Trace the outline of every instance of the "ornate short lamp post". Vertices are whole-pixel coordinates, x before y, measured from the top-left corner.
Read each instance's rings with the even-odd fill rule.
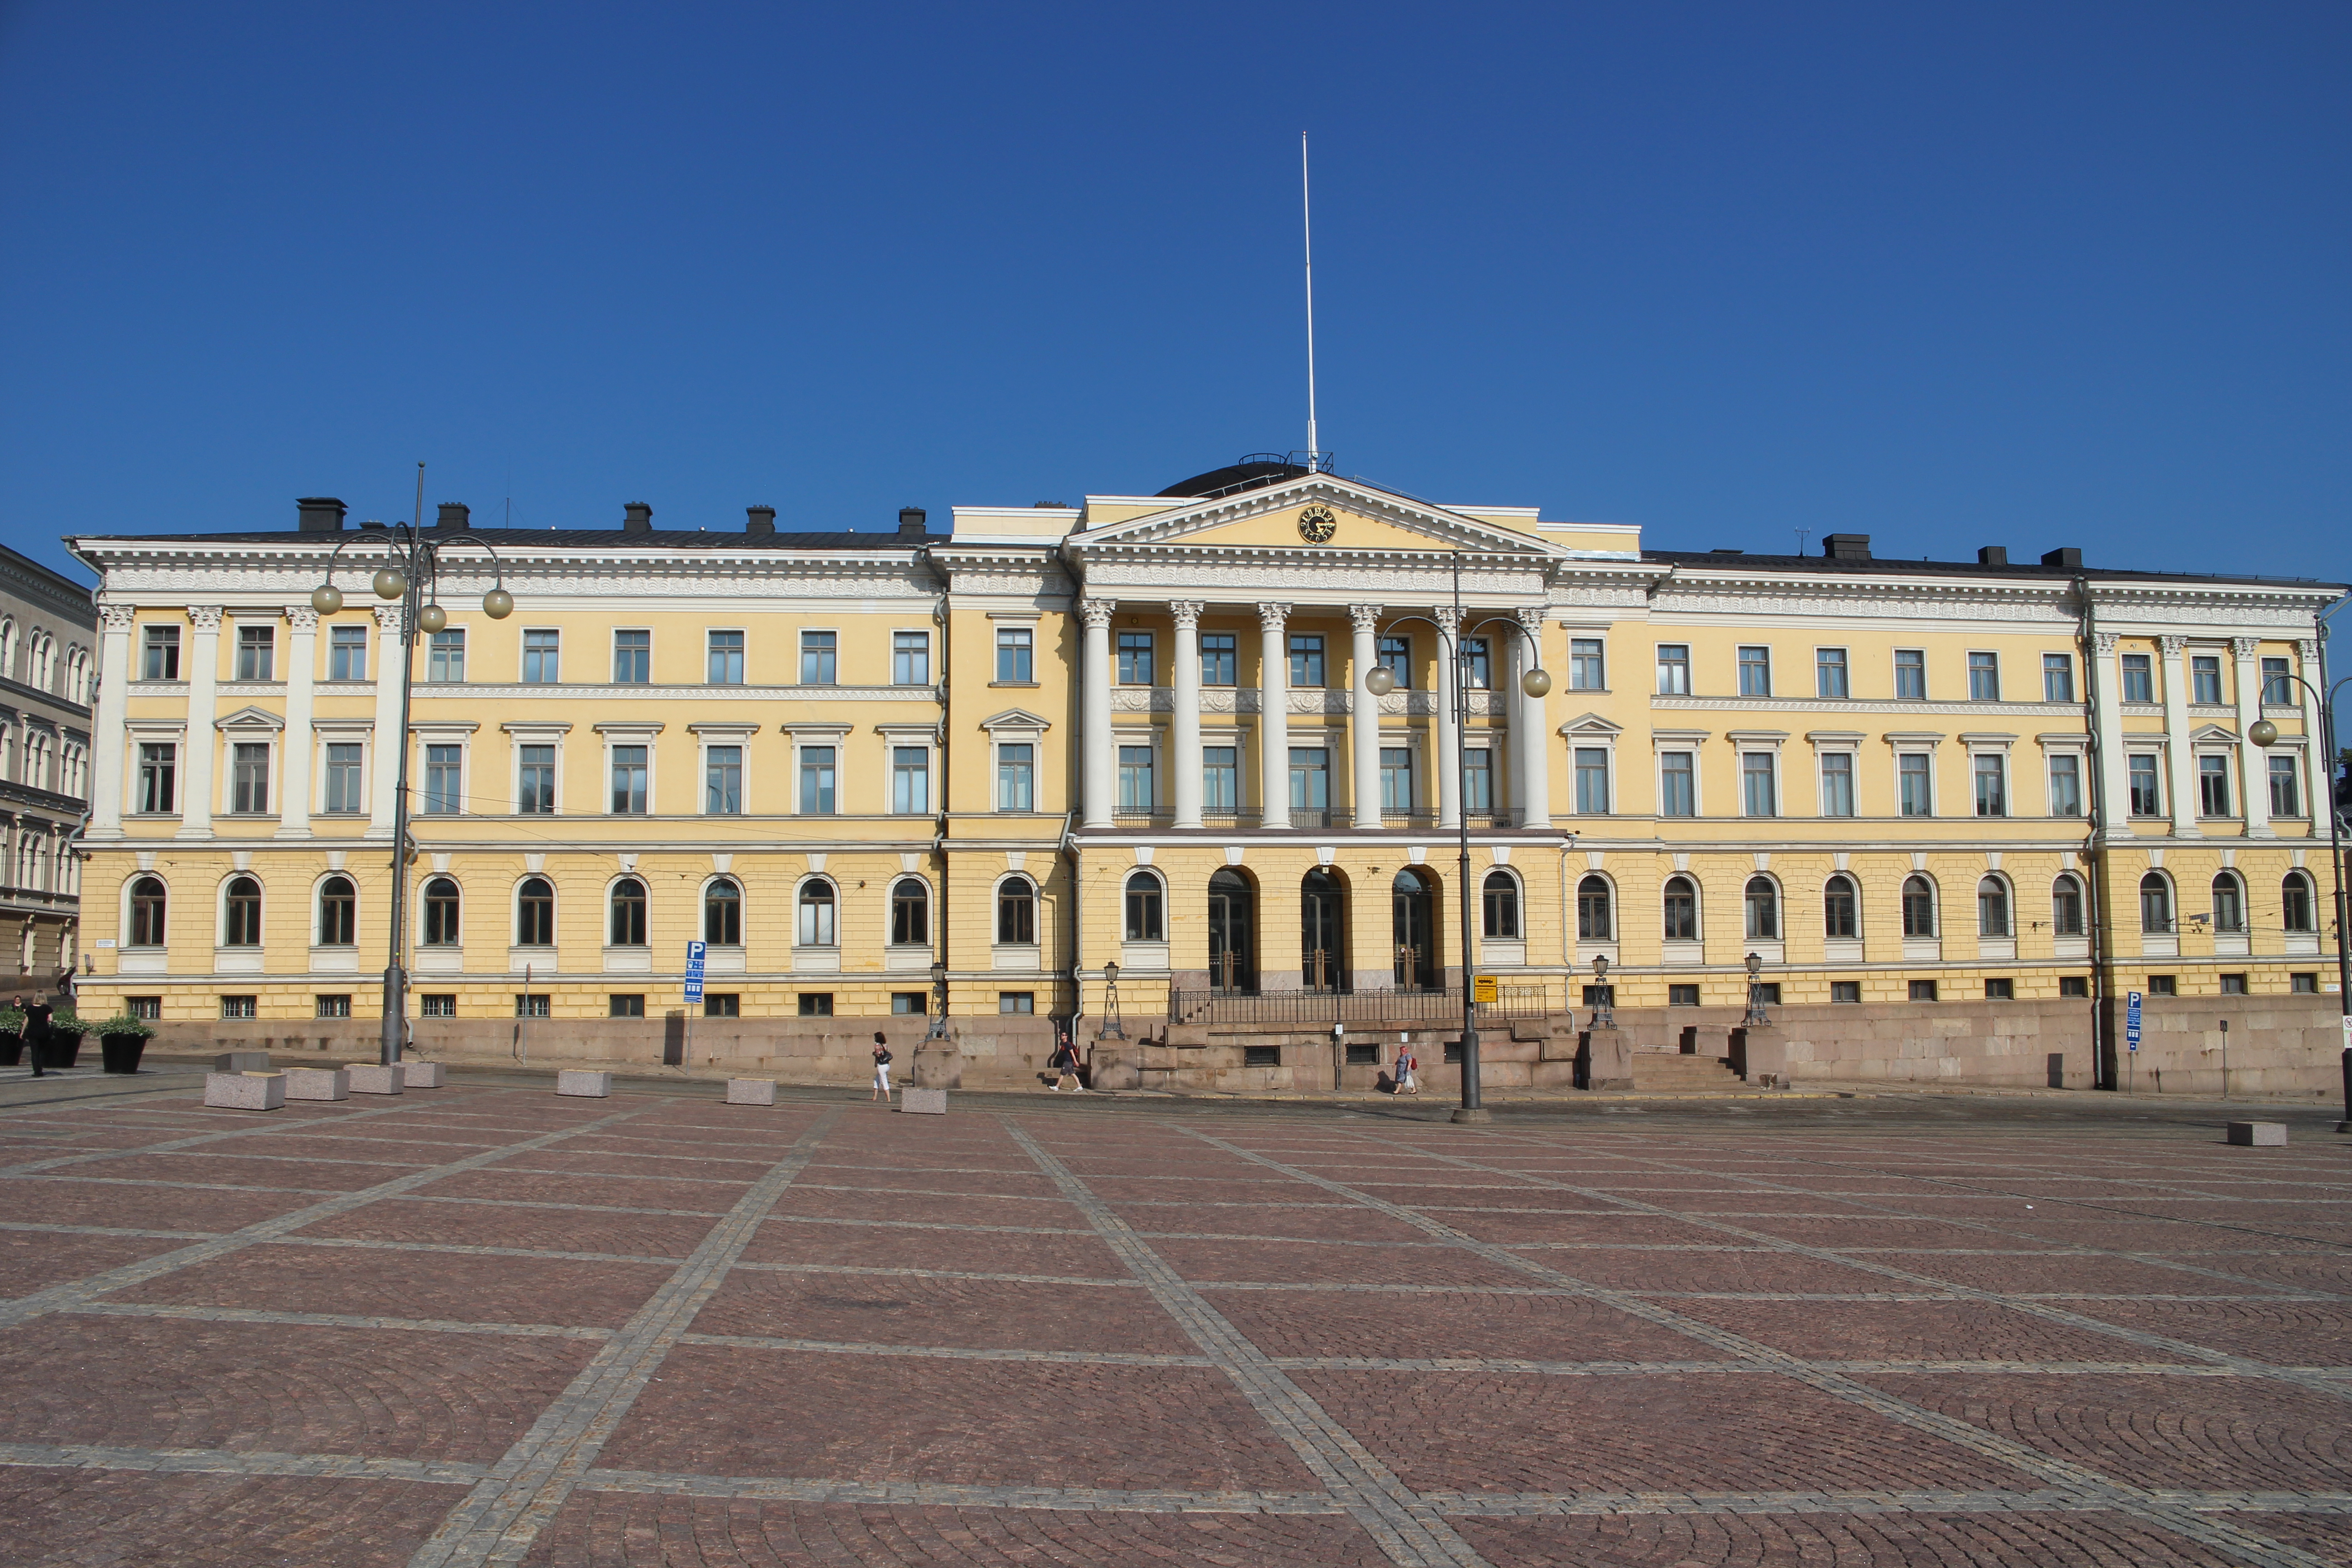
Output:
[[[1103,971],[1106,986],[1106,1013],[1104,1025],[1098,1037],[1124,1039],[1117,988],[1119,966],[1116,960],[1104,963]]]
[[[1748,976],[1747,1007],[1743,1024],[1745,1027],[1769,1026],[1769,1019],[1766,1011],[1759,979],[1763,962],[1756,952],[1750,952],[1746,957],[1745,965]]]
[[[948,1000],[948,969],[944,963],[936,961],[929,967],[934,995],[933,1016],[926,1036],[926,1040],[944,1040],[947,1037]]]
[[[1592,1028],[1613,1028],[1613,1007],[1606,980],[1610,960],[1604,955],[1596,955],[1592,962],[1595,984]]]
[[[2348,676],[2322,692],[2299,675],[2286,675],[2317,700],[2319,713],[2319,741],[2327,764],[2320,785],[2324,799],[2315,804],[2326,810],[2329,822],[2329,850],[2335,910],[2340,1016],[2352,1017],[2352,931],[2347,931],[2347,896],[2343,835],[2345,813],[2334,797],[2336,766],[2333,707],[2335,695],[2352,680]],[[2352,1131],[2352,1030],[2347,1030],[2341,1061],[2344,1111],[2337,1131]],[[2280,735],[2275,725],[2268,720],[2259,720],[2248,728],[2247,737],[2264,750],[2275,744]]]

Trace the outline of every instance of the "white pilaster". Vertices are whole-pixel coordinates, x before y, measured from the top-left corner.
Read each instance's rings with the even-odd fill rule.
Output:
[[[2097,807],[2101,838],[2110,841],[2123,841],[2132,837],[2128,824],[2128,760],[2125,751],[2120,710],[2122,688],[2116,634],[2104,632],[2096,634],[2094,655],[2100,668],[2092,721],[2096,735],[2100,766]]]
[[[1082,825],[1090,828],[1111,828],[1116,799],[1115,741],[1112,728],[1110,624],[1116,605],[1112,600],[1087,599],[1079,605],[1083,624]]]
[[[1550,827],[1551,822],[1549,802],[1549,756],[1546,697],[1528,695],[1515,679],[1512,690],[1522,721],[1513,738],[1521,776],[1520,797],[1523,806],[1519,820],[1523,826]],[[1541,666],[1544,613],[1540,606],[1524,606],[1515,612],[1528,638],[1521,644],[1521,675]]]
[[[1259,724],[1261,826],[1266,829],[1288,828],[1287,659],[1286,630],[1289,604],[1260,603],[1256,607],[1261,623],[1261,712]]]
[[[1348,606],[1352,626],[1352,661],[1354,668],[1351,722],[1353,763],[1353,825],[1360,829],[1382,826],[1381,795],[1381,699],[1366,689],[1365,681],[1377,661],[1377,627],[1381,605],[1358,604]]]
[[[1172,771],[1172,808],[1176,828],[1202,827],[1203,784],[1201,737],[1201,662],[1197,623],[1204,606],[1198,601],[1176,601],[1168,605],[1174,622],[1173,672],[1173,722],[1169,766]]]
[[[2261,683],[2257,637],[2241,637],[2232,639],[2238,730],[2240,740],[2240,788],[2243,797],[2241,811],[2247,838],[2274,838],[2269,813],[2268,783],[2268,752],[2249,739],[2251,728],[2261,717]]]
[[[1462,799],[1459,754],[1463,742],[1463,716],[1456,711],[1455,675],[1459,655],[1459,619],[1450,605],[1433,609],[1430,616],[1438,626],[1439,674],[1434,692],[1438,826],[1449,830],[1459,829],[1464,804]]]
[[[401,749],[409,744],[409,737],[401,731],[402,682],[408,665],[403,644],[404,606],[396,603],[373,606],[379,635],[378,653],[373,662],[375,706],[374,734],[375,754],[371,793],[369,837],[389,840],[394,829]],[[479,774],[477,770],[472,779],[478,789]]]
[[[2326,689],[2326,671],[2322,662],[2320,641],[2315,637],[2299,638],[2296,672],[2304,683],[2295,689],[2302,717],[2301,731],[2309,740],[2299,757],[2302,804],[2315,838],[2329,838],[2336,754],[2335,736],[2323,732],[2315,689]]]
[[[98,669],[99,687],[94,724],[92,773],[90,781],[92,821],[89,835],[91,839],[120,838],[126,790],[127,732],[126,728],[128,685],[135,675],[131,640],[135,615],[130,606],[109,605],[100,608],[102,632]]]
[[[180,781],[182,826],[177,836],[185,838],[211,838],[213,808],[218,787],[216,717],[221,605],[190,606],[192,635],[189,667],[185,768]]]
[[[313,752],[312,721],[318,613],[308,605],[289,606],[289,643],[288,653],[285,727],[281,738],[279,810],[280,825],[275,837],[281,838],[307,838],[311,836],[308,819],[312,808],[310,774]]]
[[[2184,652],[2186,637],[2167,635],[2159,639],[2163,669],[2163,703],[2168,739],[2167,751],[2172,829],[2175,837],[2200,837],[2195,763],[2188,710],[2188,689]]]

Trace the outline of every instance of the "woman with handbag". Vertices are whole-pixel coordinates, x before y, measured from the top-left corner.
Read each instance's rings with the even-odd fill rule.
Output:
[[[877,1030],[874,1037],[873,1058],[875,1064],[874,1092],[868,1100],[879,1099],[887,1101],[890,1097],[889,1070],[894,1058],[887,1047],[885,1033]]]

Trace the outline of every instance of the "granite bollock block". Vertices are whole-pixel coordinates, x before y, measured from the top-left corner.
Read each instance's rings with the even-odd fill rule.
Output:
[[[2230,1144],[2243,1146],[2284,1146],[2287,1142],[2287,1128],[2285,1123],[2261,1121],[2231,1121],[2227,1124],[2227,1140]]]
[[[205,1102],[207,1107],[270,1111],[283,1107],[287,1099],[287,1086],[284,1075],[272,1072],[214,1073],[206,1075]]]
[[[345,1068],[352,1092],[366,1094],[398,1095],[404,1093],[405,1083],[405,1064],[351,1063]]]
[[[215,1059],[215,1071],[223,1074],[251,1072],[266,1072],[271,1069],[272,1064],[268,1051],[231,1051],[218,1055]]]
[[[776,1080],[759,1079],[730,1079],[727,1084],[726,1103],[767,1106],[776,1104]]]
[[[409,1089],[436,1089],[446,1087],[446,1069],[443,1063],[418,1060],[414,1058],[404,1058],[402,1064],[404,1069],[404,1088]]]
[[[608,1071],[566,1069],[559,1072],[556,1091],[559,1095],[594,1098],[610,1097],[612,1074]]]
[[[347,1100],[352,1092],[349,1071],[345,1068],[290,1068],[283,1071],[286,1081],[285,1098],[289,1100],[338,1101]]]
[[[899,1110],[903,1112],[945,1115],[947,1110],[947,1093],[946,1089],[910,1088],[902,1090]]]

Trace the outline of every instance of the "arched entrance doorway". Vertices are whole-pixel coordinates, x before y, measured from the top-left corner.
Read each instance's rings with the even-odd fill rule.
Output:
[[[1250,882],[1240,873],[1229,868],[1213,873],[1208,888],[1208,952],[1211,989],[1221,994],[1254,994],[1257,988],[1255,935],[1255,893]]]
[[[1434,879],[1419,868],[1409,867],[1399,870],[1392,884],[1392,926],[1395,984],[1402,990],[1442,990],[1443,979],[1436,942],[1436,901]]]
[[[1344,881],[1330,870],[1319,868],[1307,872],[1301,884],[1301,932],[1302,982],[1307,990],[1320,992],[1345,992],[1352,990],[1348,958],[1345,919],[1347,896]]]

